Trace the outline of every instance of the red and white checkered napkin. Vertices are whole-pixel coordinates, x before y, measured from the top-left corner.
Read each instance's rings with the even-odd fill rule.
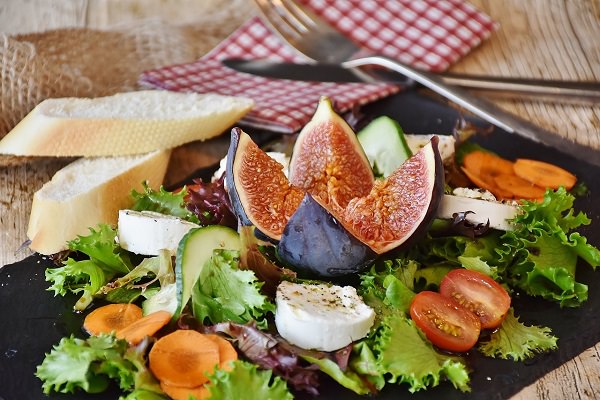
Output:
[[[325,95],[331,98],[340,112],[348,110],[354,106],[368,103],[397,92],[399,87],[391,84],[331,83],[270,79],[236,71],[221,64],[221,60],[230,58],[259,59],[302,63],[308,60],[285,44],[263,24],[259,18],[252,18],[203,58],[193,63],[169,66],[144,72],[139,81],[142,86],[177,91],[211,92],[226,95],[250,97],[255,101],[255,107],[243,120],[245,124],[287,134],[297,131],[308,122],[314,111],[320,96]],[[418,68],[435,71],[442,71],[490,35],[495,26],[491,19],[463,0],[408,0],[390,1],[368,0],[298,0],[308,6],[329,23],[368,50],[394,58]]]

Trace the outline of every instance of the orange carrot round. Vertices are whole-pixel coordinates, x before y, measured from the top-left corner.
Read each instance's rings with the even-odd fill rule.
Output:
[[[232,362],[238,359],[238,353],[230,342],[220,336],[216,335],[207,335],[207,337],[218,345],[220,361],[219,364],[219,368],[227,371],[231,369],[231,362]]]
[[[508,191],[502,189],[497,186],[494,181],[494,175],[490,174],[484,169],[482,175],[480,175],[463,167],[462,169],[465,174],[474,184],[483,189],[485,189],[492,193],[496,198],[501,199],[512,199],[512,193]]]
[[[149,354],[149,366],[151,371],[160,381],[170,385],[188,388],[193,388],[208,382],[207,374],[212,373],[220,361],[218,344],[214,342],[205,335],[193,330],[178,330],[159,339],[153,346]]]
[[[132,304],[110,304],[98,308],[89,313],[84,319],[83,328],[91,335],[98,335],[102,333],[108,333],[115,332],[142,318],[143,314],[142,309],[136,305]]]
[[[512,173],[513,169],[513,162],[486,151],[475,150],[465,155],[463,159],[463,167],[476,174],[482,177],[484,169],[489,174],[496,175],[506,173]]]
[[[118,338],[127,340],[130,344],[135,345],[139,344],[146,336],[151,336],[167,324],[171,319],[171,313],[161,310],[150,314],[130,324],[123,328],[116,331],[116,337]]]
[[[206,386],[202,385],[192,388],[187,388],[176,386],[170,385],[166,383],[161,381],[160,386],[164,393],[168,395],[171,399],[176,400],[188,400],[193,397],[196,400],[204,400],[210,398],[210,393]]]
[[[494,181],[498,187],[513,194],[513,197],[521,199],[536,199],[544,196],[545,190],[538,186],[513,174],[502,174],[494,177]]]
[[[577,180],[575,175],[555,165],[545,162],[527,159],[517,159],[513,167],[515,174],[520,177],[540,187],[547,188],[557,189],[563,185],[568,191],[574,186]]]

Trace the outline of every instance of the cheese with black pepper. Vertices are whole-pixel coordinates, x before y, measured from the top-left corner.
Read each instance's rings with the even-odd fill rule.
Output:
[[[302,284],[283,281],[278,287],[276,297],[276,306],[275,321],[279,334],[290,343],[305,349],[314,349],[324,351],[334,351],[342,348],[353,342],[366,336],[374,322],[375,314],[374,310],[364,303],[353,286],[330,286],[323,284]]]

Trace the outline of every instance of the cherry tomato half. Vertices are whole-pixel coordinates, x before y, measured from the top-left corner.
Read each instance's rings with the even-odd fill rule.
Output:
[[[413,320],[431,342],[438,347],[450,351],[459,352],[463,352],[472,348],[478,340],[480,332],[480,321],[473,313],[458,304],[453,300],[438,293],[430,291],[424,291],[419,293],[414,297],[410,307],[410,315]]]
[[[479,317],[482,329],[490,329],[495,328],[500,325],[507,313],[511,303],[511,298],[505,289],[493,279],[482,273],[475,271],[464,269],[455,269],[446,274],[441,282],[439,292],[444,296],[451,298],[461,305],[469,310]]]

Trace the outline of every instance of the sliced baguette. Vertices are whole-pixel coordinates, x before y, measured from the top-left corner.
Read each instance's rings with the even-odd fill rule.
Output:
[[[182,93],[149,90],[124,93],[98,98],[67,98],[47,99],[34,108],[19,124],[0,141],[0,154],[32,156],[108,156],[142,154],[157,150],[172,148],[188,142],[209,139],[222,133],[250,110],[254,102],[250,99],[210,94]]]
[[[143,155],[115,157],[87,158],[79,159],[60,170],[38,191],[34,194],[27,235],[31,242],[29,246],[32,250],[45,255],[53,254],[66,249],[68,240],[74,239],[79,235],[87,235],[90,227],[94,228],[100,223],[117,224],[118,210],[132,207],[131,189],[142,190],[142,182],[147,180],[150,186],[157,189],[163,181],[167,168],[171,150],[163,150]]]

